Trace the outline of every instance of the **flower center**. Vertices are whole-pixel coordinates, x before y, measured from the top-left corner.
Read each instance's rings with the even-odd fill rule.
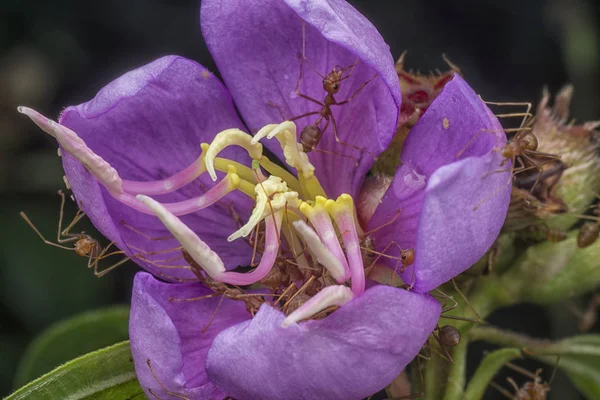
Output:
[[[200,280],[256,288],[256,284],[269,287],[287,315],[283,326],[318,315],[334,306],[339,306],[365,291],[365,260],[372,260],[372,243],[366,247],[361,245],[361,228],[357,221],[354,201],[350,195],[344,193],[336,199],[329,199],[314,174],[315,168],[297,140],[296,125],[291,121],[264,126],[254,137],[238,129],[228,129],[217,134],[210,144],[202,143],[201,154],[191,165],[166,179],[144,182],[123,180],[111,165],[92,151],[76,133],[28,108],[18,109],[30,117],[38,126],[58,140],[62,147],[78,159],[107,189],[114,198],[142,213],[156,215],[182,246],[192,270]],[[241,239],[253,242],[255,252],[261,254],[259,265],[250,272],[227,271],[221,257],[177,217],[198,212],[218,202],[236,189],[254,200],[254,207],[248,220],[227,238],[231,242]],[[161,203],[148,196],[171,193],[192,182],[206,171],[216,183],[218,170],[226,175],[201,196],[174,203]],[[277,139],[282,148],[286,164],[296,172],[296,176],[268,159],[263,153],[261,139]],[[230,145],[244,148],[253,161],[250,167],[217,155]],[[350,287],[345,285],[350,280]]]

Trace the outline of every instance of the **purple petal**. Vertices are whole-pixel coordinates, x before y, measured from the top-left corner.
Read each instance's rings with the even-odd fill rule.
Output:
[[[466,82],[458,74],[446,85],[441,93],[433,102],[419,121],[411,130],[405,142],[401,158],[403,163],[407,164],[429,178],[438,168],[471,156],[482,156],[487,154],[495,147],[502,147],[506,142],[506,136],[501,125],[489,109]]]
[[[216,335],[223,330],[249,319],[250,315],[246,310],[243,302],[224,299],[215,314],[221,296],[189,302],[172,302],[168,298],[190,298],[211,294],[210,290],[198,284],[169,284],[158,281],[146,273],[138,273],[135,278],[133,290],[130,321],[130,335],[132,354],[134,359],[138,380],[149,398],[156,398],[149,393],[148,388],[162,399],[168,397],[161,384],[170,391],[192,399],[223,399],[224,393],[209,380],[204,366],[208,351]],[[215,316],[208,329],[202,332],[213,316]],[[148,365],[149,359],[152,371]]]
[[[466,270],[485,254],[496,239],[504,222],[510,200],[511,185],[512,181],[508,173],[494,173],[486,176],[487,172],[507,168],[498,166],[504,159],[499,152],[494,152],[482,157],[471,157],[438,169],[430,179],[426,191],[417,236],[416,257],[414,266],[416,278],[415,291],[427,292]]]
[[[402,155],[403,164],[398,170],[392,184],[370,222],[369,229],[373,229],[390,221],[395,221],[372,233],[379,250],[394,240],[404,248],[415,247],[415,264],[404,272],[403,278],[407,283],[415,285],[414,290],[421,292],[429,291],[467,269],[487,251],[496,238],[503,224],[510,198],[510,181],[507,173],[488,173],[509,168],[510,164],[502,166],[503,158],[498,150],[506,143],[506,137],[497,119],[462,78],[456,76],[446,87],[411,131],[407,139]],[[419,181],[427,184],[425,189],[413,190],[413,176],[420,176]],[[392,246],[389,253],[397,256],[399,251]],[[398,209],[403,210],[397,219],[392,220]]]
[[[230,1],[206,0],[202,2],[201,21],[204,37],[235,102],[250,130],[255,132],[264,125],[282,120],[281,114],[276,107],[269,106],[269,102],[279,105],[286,119],[322,108],[318,105],[297,96],[295,90],[300,70],[300,61],[297,55],[302,53],[302,21],[306,21],[306,58],[323,76],[337,64],[343,67],[352,65],[358,57],[360,62],[349,79],[343,80],[336,101],[343,101],[356,92],[359,87],[376,74],[380,75],[372,81],[347,105],[332,107],[341,140],[365,149],[361,150],[336,143],[331,123],[324,133],[318,148],[335,154],[312,151],[310,158],[317,168],[316,174],[330,198],[345,192],[355,196],[374,159],[368,152],[376,156],[388,146],[395,131],[401,98],[398,79],[389,49],[375,28],[366,18],[344,1],[338,0],[308,2],[296,0],[277,1],[253,0],[238,0]],[[305,63],[300,92],[323,102],[326,93],[322,86],[322,79]],[[315,123],[316,115],[297,120],[299,133],[305,125]],[[281,158],[282,154],[276,143],[264,143]]]
[[[324,319],[291,325],[288,329],[279,327],[285,317],[281,312],[264,304],[253,319],[222,332],[214,341],[207,358],[208,378],[235,398],[251,399],[361,399],[378,391],[391,382],[417,354],[428,336],[434,329],[441,311],[439,303],[430,297],[386,286],[379,285],[368,290]]]
[[[59,121],[76,132],[90,148],[115,167],[123,179],[147,181],[165,178],[188,166],[200,156],[200,142],[211,142],[215,134],[224,129],[243,126],[237,115],[227,90],[222,83],[199,64],[181,57],[170,56],[162,58],[126,74],[107,85],[89,102],[65,109]],[[108,193],[77,160],[63,151],[63,164],[75,196],[96,227],[130,256],[137,252],[136,248],[154,252],[179,246],[175,240],[150,240],[126,227],[121,220],[154,238],[169,236],[168,232],[156,217],[141,214],[115,200]],[[183,217],[183,221],[222,256],[229,268],[249,263],[252,248],[244,243],[227,243],[226,238],[237,229],[229,206],[231,201],[235,211],[243,217],[249,214],[252,205],[244,196],[233,192],[215,206],[194,215]],[[157,197],[162,201],[178,201],[202,194],[206,188],[214,185],[206,174],[177,193]],[[164,269],[136,260],[149,271],[181,277],[191,277],[190,271],[178,269]],[[243,162],[249,159],[238,151],[228,150],[228,156]],[[155,259],[172,259],[178,256],[178,251],[147,257]],[[181,261],[172,261],[174,265],[186,265]]]

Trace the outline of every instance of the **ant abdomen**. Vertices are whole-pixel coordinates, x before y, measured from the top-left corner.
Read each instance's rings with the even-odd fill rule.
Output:
[[[446,347],[454,347],[460,343],[461,337],[460,332],[455,327],[448,325],[439,328],[439,340],[442,345]]]
[[[589,246],[595,242],[598,238],[600,234],[600,225],[595,222],[585,222],[580,228],[578,234],[577,240],[577,244],[579,248],[584,248]]]
[[[312,151],[318,143],[321,136],[321,129],[317,126],[311,125],[307,125],[302,129],[300,137],[300,142],[302,146],[305,153]]]

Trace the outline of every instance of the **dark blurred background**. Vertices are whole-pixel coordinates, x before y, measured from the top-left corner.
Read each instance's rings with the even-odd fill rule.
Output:
[[[129,302],[132,278],[137,269],[134,265],[125,266],[101,279],[85,268],[86,260],[73,253],[45,245],[19,217],[19,211],[25,211],[48,239],[55,239],[60,200],[55,191],[63,188],[61,162],[56,155],[56,143],[15,110],[18,105],[28,105],[48,116],[57,116],[64,106],[88,101],[105,84],[127,71],[167,54],[178,54],[195,60],[216,72],[199,30],[198,0],[143,0],[87,2],[75,0],[0,0],[0,397],[13,389],[15,369],[28,343],[52,323],[80,312],[110,304]],[[446,53],[476,90],[487,100],[537,102],[545,84],[555,93],[565,82],[576,85],[572,115],[580,121],[600,118],[600,2],[596,0],[391,0],[387,1],[353,0],[352,4],[373,22],[389,44],[395,57],[408,50],[406,67],[422,70],[447,69],[440,55]],[[548,308],[525,305],[498,312],[492,316],[491,322],[538,337],[559,338],[576,333],[576,320],[565,304]],[[554,398],[577,398],[569,384],[559,379],[553,387]],[[475,344],[470,351],[469,367],[472,371],[486,346]],[[68,203],[65,220],[70,220],[76,208]],[[486,399],[503,398],[496,392],[489,389]],[[80,228],[94,234],[93,229],[83,221]],[[507,375],[499,375],[495,381],[502,383]]]

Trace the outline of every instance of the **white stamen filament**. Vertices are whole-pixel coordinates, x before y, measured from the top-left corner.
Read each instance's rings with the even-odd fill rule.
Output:
[[[147,206],[161,221],[165,226],[181,244],[190,255],[207,273],[213,279],[218,280],[222,273],[226,270],[223,262],[219,256],[187,226],[181,220],[166,209],[163,205],[149,197],[142,195],[137,195],[136,198]]]
[[[292,222],[292,225],[301,236],[310,250],[315,256],[318,262],[322,264],[331,274],[334,279],[339,283],[343,283],[346,279],[346,272],[341,262],[323,243],[315,231],[311,228],[302,220]]]
[[[256,159],[260,159],[262,155],[262,144],[252,143],[252,136],[238,129],[227,129],[217,134],[207,150],[205,158],[206,168],[213,182],[217,180],[214,164],[214,161],[217,155],[228,146],[234,145],[242,147],[248,152],[251,158]]]
[[[314,174],[315,167],[310,162],[307,155],[303,150],[302,146],[297,141],[297,129],[295,123],[290,121],[285,121],[279,124],[273,124],[267,125],[257,132],[253,138],[251,143],[258,143],[259,140],[265,137],[268,139],[277,138],[283,150],[286,163],[299,171],[301,171],[305,179],[310,179]]]
[[[342,285],[336,285],[334,286],[328,286],[324,288],[314,296],[307,301],[283,320],[281,327],[286,328],[292,324],[311,317],[331,306],[342,306],[355,297],[351,289]]]

